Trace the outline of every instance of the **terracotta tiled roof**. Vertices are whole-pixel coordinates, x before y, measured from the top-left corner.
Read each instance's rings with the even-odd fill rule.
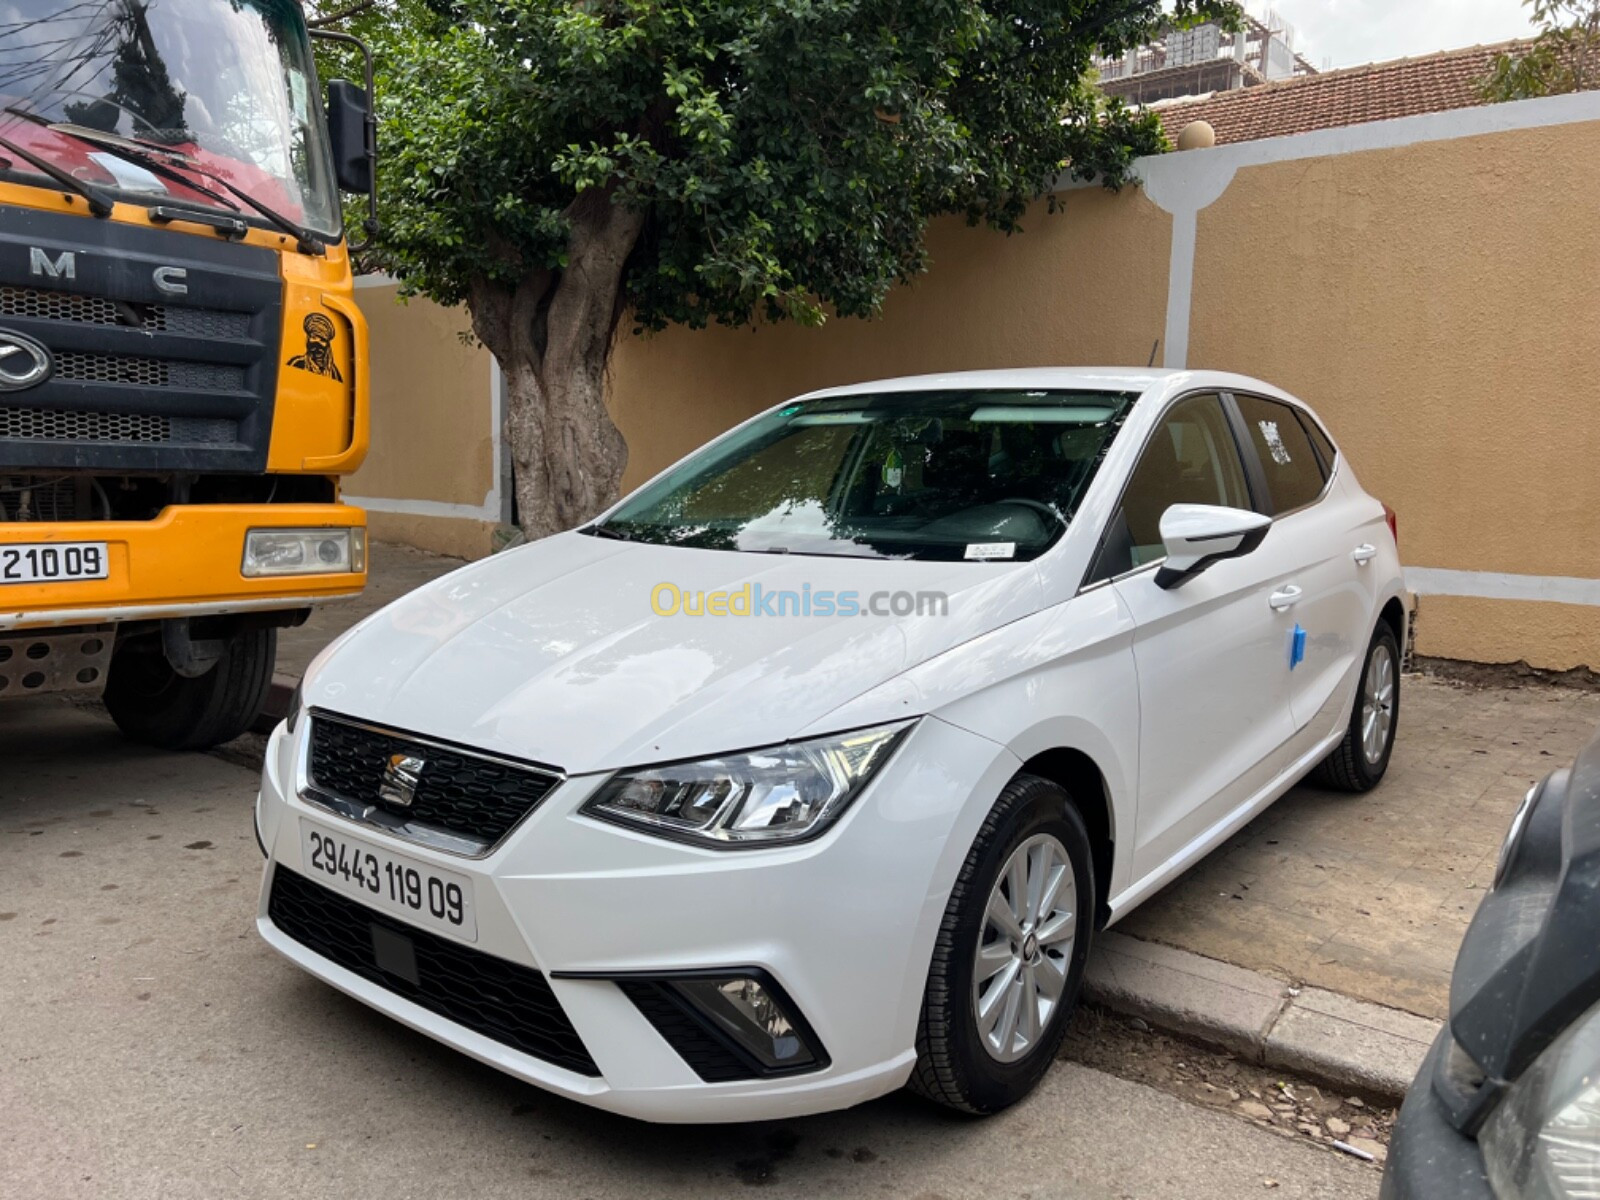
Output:
[[[1204,119],[1215,128],[1218,144],[1249,141],[1479,105],[1484,103],[1477,89],[1498,55],[1519,45],[1517,41],[1368,65],[1260,85],[1162,105],[1156,108],[1173,143],[1182,129],[1191,122]]]

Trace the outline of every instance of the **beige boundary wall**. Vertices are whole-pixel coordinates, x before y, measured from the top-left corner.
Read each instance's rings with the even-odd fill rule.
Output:
[[[1039,205],[1016,238],[941,221],[930,232],[931,274],[890,297],[881,321],[831,323],[823,329],[676,331],[620,344],[613,367],[611,408],[631,447],[627,486],[635,486],[708,438],[766,406],[813,388],[901,374],[985,367],[1146,363],[1158,338],[1162,366],[1230,369],[1264,377],[1303,397],[1323,415],[1368,489],[1398,509],[1409,582],[1419,596],[1418,650],[1430,656],[1600,670],[1600,92],[1397,120],[1143,160],[1141,190],[1065,189],[1056,215]],[[348,489],[371,509],[377,534],[456,553],[481,554],[506,511],[497,375],[488,356],[458,343],[459,317],[421,302],[399,307],[382,281],[364,281],[360,297],[374,327],[374,453]]]

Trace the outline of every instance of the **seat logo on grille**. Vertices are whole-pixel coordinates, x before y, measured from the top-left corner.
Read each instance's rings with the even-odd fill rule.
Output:
[[[379,788],[380,801],[400,807],[410,807],[414,800],[421,774],[426,764],[424,758],[403,754],[394,754],[389,756]]]
[[[0,392],[15,392],[38,386],[50,378],[55,368],[51,352],[43,345],[27,335],[7,330],[0,330]]]

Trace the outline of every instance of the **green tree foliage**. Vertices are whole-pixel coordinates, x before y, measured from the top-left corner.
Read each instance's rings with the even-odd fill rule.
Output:
[[[1101,96],[1089,75],[1096,47],[1113,54],[1148,40],[1170,21],[1238,20],[1229,0],[726,0],[441,0],[418,22],[367,14],[379,55],[384,234],[378,256],[409,292],[470,307],[475,331],[501,363],[510,393],[512,446],[522,524],[537,535],[582,521],[614,497],[627,454],[603,406],[603,372],[616,327],[625,317],[639,330],[791,319],[807,324],[876,314],[890,288],[927,268],[923,231],[931,217],[951,213],[1013,233],[1029,204],[1063,175],[1121,187],[1134,157],[1166,148],[1157,118]]]
[[[1496,102],[1567,93],[1600,87],[1600,0],[1523,0],[1542,32],[1526,50],[1500,55],[1481,88],[1486,99]]]

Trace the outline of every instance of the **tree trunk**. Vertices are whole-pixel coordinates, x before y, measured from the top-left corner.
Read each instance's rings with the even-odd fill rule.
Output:
[[[605,375],[621,310],[623,271],[644,223],[641,215],[612,202],[609,193],[592,191],[581,194],[566,211],[572,226],[566,268],[531,270],[514,288],[486,280],[474,282],[468,301],[475,332],[500,363],[507,394],[506,430],[511,450],[519,523],[531,541],[586,522],[616,499],[627,460],[626,442],[611,419],[605,403]]]

